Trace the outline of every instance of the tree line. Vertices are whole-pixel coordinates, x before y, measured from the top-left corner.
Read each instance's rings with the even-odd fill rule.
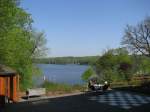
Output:
[[[95,64],[96,60],[100,57],[98,56],[85,56],[83,57],[55,57],[51,58],[53,57],[49,58],[42,58],[34,59],[34,63],[38,63],[53,64],[74,64],[87,65],[91,65]]]

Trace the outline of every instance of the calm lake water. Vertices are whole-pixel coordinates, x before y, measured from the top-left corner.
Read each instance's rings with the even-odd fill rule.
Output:
[[[46,79],[50,81],[59,83],[74,84],[83,84],[83,81],[81,80],[81,76],[88,67],[87,65],[76,65],[70,64],[64,65],[48,64],[37,64],[37,66],[41,69],[42,73],[42,76],[34,78],[34,83],[39,84],[41,84],[43,81],[43,77],[44,75]]]

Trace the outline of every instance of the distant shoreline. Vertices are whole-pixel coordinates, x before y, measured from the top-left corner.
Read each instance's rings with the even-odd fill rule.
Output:
[[[99,56],[86,56],[84,57],[57,57],[51,58],[53,57],[47,58],[43,58],[33,59],[34,64],[35,63],[46,64],[61,64],[59,65],[63,64],[61,65],[70,64],[85,65],[91,65],[95,64],[95,63],[99,58]]]

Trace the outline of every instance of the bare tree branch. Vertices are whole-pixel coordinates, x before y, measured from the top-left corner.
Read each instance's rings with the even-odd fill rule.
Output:
[[[127,47],[131,49],[131,51],[135,52],[139,53],[138,52],[146,56],[150,57],[150,17],[146,17],[148,18],[145,18],[145,20],[139,24],[135,26],[126,25],[128,26],[125,29],[125,33],[123,39],[122,44],[127,46]]]

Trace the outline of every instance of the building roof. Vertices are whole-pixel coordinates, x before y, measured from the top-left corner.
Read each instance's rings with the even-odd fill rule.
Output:
[[[1,65],[0,63],[0,76],[5,76],[16,75],[16,71],[12,69],[11,68],[4,65]]]

